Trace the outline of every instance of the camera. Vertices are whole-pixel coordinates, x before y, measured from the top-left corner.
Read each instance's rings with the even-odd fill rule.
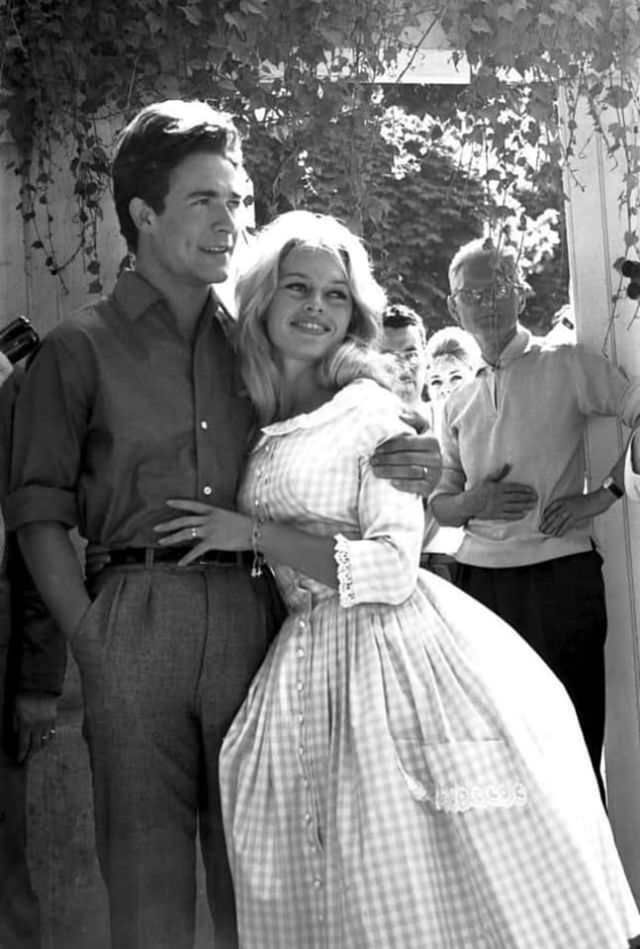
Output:
[[[14,364],[36,350],[40,342],[40,338],[29,319],[23,316],[19,316],[0,330],[0,351]]]

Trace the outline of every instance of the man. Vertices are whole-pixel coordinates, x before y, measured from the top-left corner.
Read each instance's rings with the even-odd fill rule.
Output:
[[[424,323],[418,314],[409,307],[402,304],[388,304],[383,314],[383,324],[382,351],[395,357],[397,369],[396,376],[396,391],[408,408],[414,409],[419,413],[423,412],[423,398],[426,381],[427,362],[426,357],[427,338]]]
[[[527,291],[512,253],[478,239],[459,249],[450,266],[449,312],[477,340],[486,365],[477,376],[451,395],[445,406],[442,436],[444,474],[430,504],[440,524],[464,527],[464,537],[458,553],[460,586],[508,621],[542,657],[562,681],[574,703],[595,771],[599,774],[604,728],[604,649],[606,618],[600,557],[591,538],[591,519],[610,507],[621,496],[622,458],[616,461],[609,476],[596,489],[584,494],[586,472],[583,440],[589,415],[616,415],[630,427],[640,420],[640,388],[602,357],[575,345],[552,346],[533,337],[519,322]]]
[[[0,782],[0,945],[5,949],[40,949],[41,944],[39,904],[31,883],[26,854],[27,830],[26,784],[28,759],[47,746],[54,737],[57,699],[62,690],[66,660],[66,645],[59,631],[44,608],[25,569],[13,534],[6,538],[0,571]],[[15,370],[0,352],[0,495],[3,499],[7,494],[13,408],[20,370]]]
[[[118,144],[113,169],[114,198],[122,232],[135,256],[135,270],[121,274],[110,297],[55,328],[43,341],[17,405],[13,493],[8,508],[33,576],[75,653],[83,680],[86,729],[92,763],[98,856],[109,895],[113,949],[190,949],[194,941],[195,839],[198,823],[218,949],[236,945],[234,901],[221,823],[217,760],[220,743],[281,620],[281,606],[268,573],[251,577],[252,554],[212,551],[188,568],[176,566],[183,551],[158,547],[153,526],[167,518],[166,498],[189,496],[232,508],[253,422],[253,412],[239,385],[234,357],[232,322],[210,286],[227,279],[246,185],[239,138],[231,119],[200,102],[167,101],[147,107],[127,126]],[[418,438],[399,456],[392,445],[379,463],[382,473],[406,478],[409,488],[437,477],[438,453]],[[69,543],[68,529],[77,523],[87,541],[108,552],[109,566],[99,572],[91,600]]]

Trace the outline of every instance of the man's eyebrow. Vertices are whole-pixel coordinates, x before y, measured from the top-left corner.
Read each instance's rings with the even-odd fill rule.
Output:
[[[200,197],[221,197],[224,193],[219,189],[211,188],[201,189],[197,189],[188,193],[187,198]],[[229,193],[229,198],[242,200],[243,196],[241,192],[233,190]]]

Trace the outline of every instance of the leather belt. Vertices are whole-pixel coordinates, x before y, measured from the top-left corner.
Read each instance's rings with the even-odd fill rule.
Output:
[[[150,566],[157,564],[175,564],[184,556],[191,551],[192,547],[182,546],[180,547],[146,548],[138,547],[116,548],[105,552],[105,566],[139,565]],[[213,550],[205,552],[187,566],[200,565],[228,567],[243,566],[251,566],[254,556],[251,550],[237,551]]]

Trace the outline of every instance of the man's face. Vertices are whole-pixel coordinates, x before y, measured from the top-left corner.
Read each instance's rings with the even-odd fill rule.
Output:
[[[425,348],[419,328],[414,325],[408,325],[404,327],[383,327],[382,351],[395,355],[395,391],[405,403],[411,405],[421,400],[426,378],[426,357]]]
[[[509,264],[490,255],[467,259],[455,276],[448,302],[450,312],[463,329],[475,337],[485,358],[495,359],[516,333],[519,315],[524,305],[524,293],[517,285],[515,272]]]
[[[139,234],[139,253],[144,255],[145,264],[160,269],[176,283],[192,287],[222,282],[227,278],[246,186],[246,175],[223,156],[207,152],[199,152],[186,157],[172,172],[163,210],[158,213],[144,205],[144,222]]]

